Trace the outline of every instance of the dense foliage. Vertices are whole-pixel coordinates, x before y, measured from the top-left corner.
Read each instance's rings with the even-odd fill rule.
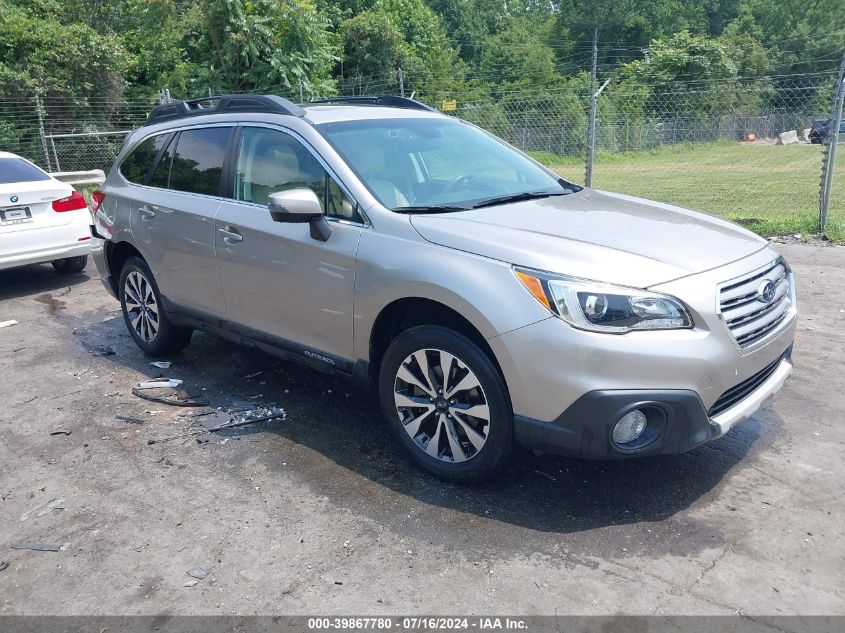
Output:
[[[601,121],[624,121],[625,148],[638,130],[653,130],[665,117],[682,111],[686,121],[719,122],[720,112],[740,110],[751,117],[769,111],[785,93],[806,101],[802,111],[816,113],[825,109],[833,76],[845,47],[845,17],[841,0],[445,0],[0,0],[0,148],[26,148],[38,144],[36,122],[21,123],[16,117],[22,103],[31,109],[37,94],[55,132],[132,126],[138,115],[130,108],[148,107],[163,88],[179,98],[235,91],[272,92],[298,99],[341,94],[399,93],[401,80],[405,93],[438,105],[445,100],[458,100],[462,115],[504,133],[520,118],[522,129],[532,117],[557,130],[560,149],[583,146],[593,34],[598,31],[598,79],[614,81],[599,107]],[[789,92],[797,83],[819,87],[817,91]]]
[[[396,91],[400,67],[407,87],[421,96],[485,97],[557,85],[588,69],[593,30],[599,28],[599,75],[658,85],[688,80],[803,74],[834,68],[845,44],[845,19],[840,0],[554,0],[544,3],[528,0],[99,0],[0,0],[0,88],[6,100],[39,94],[73,100],[151,96],[164,87],[179,95],[224,91],[271,90],[303,97],[355,91]]]

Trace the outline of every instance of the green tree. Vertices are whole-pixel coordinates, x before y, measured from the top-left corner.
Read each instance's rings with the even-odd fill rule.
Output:
[[[204,63],[205,77],[209,84],[225,91],[259,91],[273,89],[295,96],[301,86],[304,97],[332,94],[335,86],[330,73],[340,53],[337,38],[330,32],[328,20],[317,12],[313,4],[302,0],[203,0],[202,9],[204,17],[201,34],[206,46]]]

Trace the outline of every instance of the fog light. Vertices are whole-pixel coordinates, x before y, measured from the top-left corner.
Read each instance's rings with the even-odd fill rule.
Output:
[[[641,436],[645,430],[647,422],[645,414],[640,410],[635,410],[628,413],[617,422],[613,430],[612,437],[613,441],[617,444],[622,445],[632,442]]]

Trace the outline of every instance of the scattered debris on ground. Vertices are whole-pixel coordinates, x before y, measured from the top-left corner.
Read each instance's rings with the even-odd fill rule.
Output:
[[[0,572],[1,572],[5,570],[9,567],[9,563],[5,561],[0,561]]]
[[[198,567],[194,567],[186,573],[191,577],[200,580],[204,579],[208,573],[204,568]]]
[[[142,419],[130,416],[116,415],[114,419],[132,424],[144,424],[145,421]]]
[[[50,434],[52,436],[56,436],[60,435],[69,436],[72,432],[71,430],[59,429],[60,430],[51,431]]]
[[[160,369],[168,369],[171,367],[172,363],[169,361],[155,361],[150,363],[150,365],[154,366]]]
[[[147,390],[145,389],[171,388],[179,387],[183,384],[183,380],[171,378],[172,379],[165,379],[145,381],[139,382],[137,389]]]
[[[69,543],[48,542],[35,542],[24,541],[10,544],[11,549],[20,549],[36,551],[51,552],[65,551],[69,545]]]
[[[18,322],[15,320],[9,320],[1,322],[0,323],[0,328],[3,328],[12,326],[17,324]]]
[[[132,388],[132,393],[136,396],[143,399],[154,402],[173,406],[190,407],[200,407],[209,406],[206,402],[199,400],[183,391],[177,391],[169,387],[165,383],[158,387]],[[152,390],[157,390],[155,394],[147,393]],[[159,390],[164,388],[164,391]]]
[[[53,498],[35,508],[23,514],[20,519],[22,523],[32,516],[40,517],[49,514],[57,514],[63,512],[65,509],[65,499],[61,498],[57,499]]]
[[[216,430],[222,427],[229,425],[233,420],[233,418],[231,414],[222,411],[219,411],[202,418],[199,422],[201,426],[210,431]]]
[[[286,413],[283,408],[274,406],[265,406],[252,409],[242,410],[235,413],[225,413],[221,411],[210,413],[211,418],[209,422],[199,420],[200,428],[171,436],[151,439],[147,440],[147,444],[151,445],[173,440],[186,438],[199,435],[246,426],[257,423],[286,418]],[[186,418],[202,417],[194,415],[187,415]]]

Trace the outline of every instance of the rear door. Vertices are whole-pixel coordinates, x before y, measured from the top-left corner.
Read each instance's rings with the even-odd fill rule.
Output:
[[[68,245],[67,232],[60,228],[71,223],[75,212],[57,212],[53,210],[52,201],[69,196],[73,190],[70,186],[53,178],[32,164],[19,157],[0,157],[0,243],[3,256],[26,253],[35,249],[41,250]]]
[[[233,127],[225,125],[189,128],[176,133],[169,140],[146,179],[147,186],[136,187],[130,202],[130,226],[134,242],[146,259],[167,302],[202,316],[225,317],[226,311],[216,260],[214,217],[221,204],[221,184],[224,161]]]

